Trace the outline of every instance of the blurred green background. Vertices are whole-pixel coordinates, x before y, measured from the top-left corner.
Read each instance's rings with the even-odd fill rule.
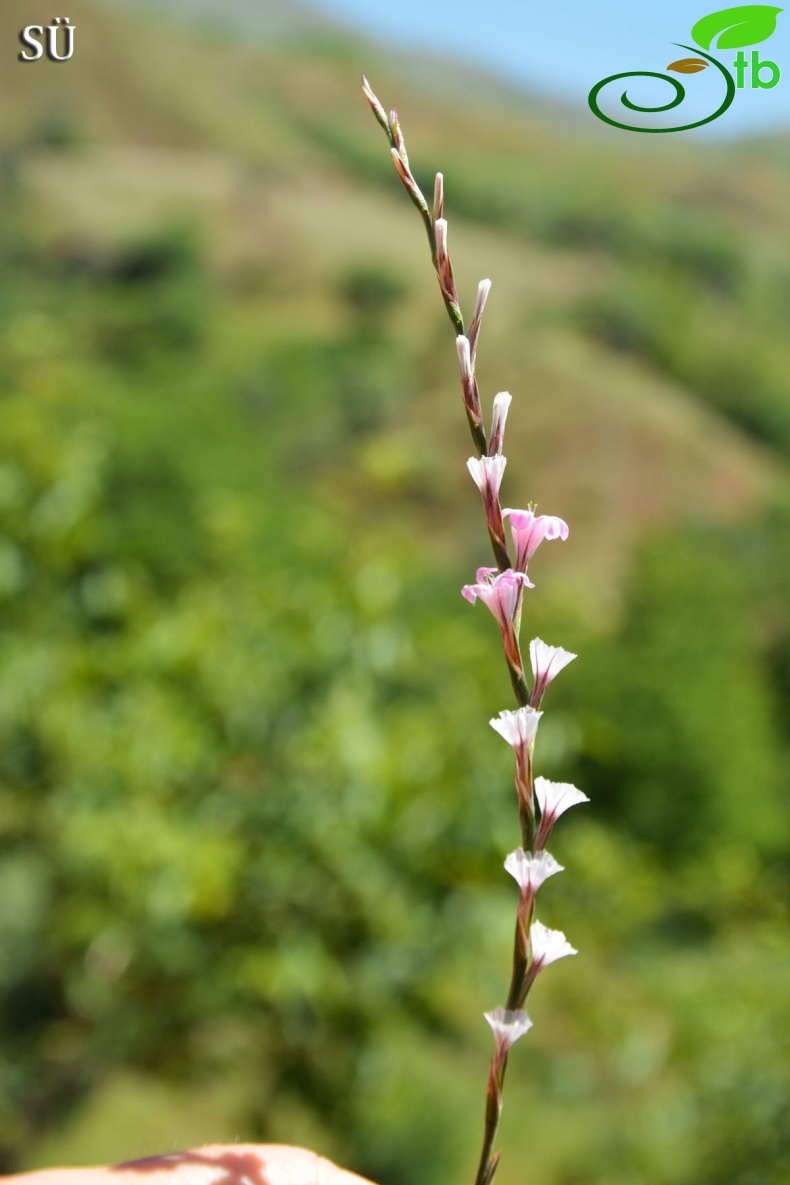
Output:
[[[612,135],[452,66],[397,55],[265,0],[277,37],[244,41],[213,21],[169,23],[167,14],[72,0],[79,50],[67,65],[15,63],[17,30],[52,15],[4,0],[0,84],[0,1169],[114,1160],[235,1137],[307,1144],[387,1185],[443,1185],[470,1178],[478,1150],[489,1038],[481,1013],[504,999],[515,901],[501,859],[518,842],[509,753],[486,723],[512,699],[492,620],[458,595],[487,552],[479,500],[463,465],[469,453],[452,340],[416,214],[400,188],[358,85],[363,68],[385,103],[397,102],[419,180],[444,170],[455,273],[467,308],[483,275],[494,279],[478,365],[487,408],[496,389],[513,392],[504,502],[566,517],[571,538],[538,554],[523,630],[581,655],[550,691],[537,751],[538,772],[582,786],[593,802],[560,822],[551,849],[568,870],[543,890],[541,916],[581,950],[539,980],[530,1008],[536,1026],[513,1056],[502,1134],[501,1185],[779,1185],[790,1180],[790,940],[788,936],[788,787],[790,727],[790,139],[780,136],[725,146]]]

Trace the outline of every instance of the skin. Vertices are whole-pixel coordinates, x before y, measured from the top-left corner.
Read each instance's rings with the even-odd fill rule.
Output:
[[[235,1144],[231,1145],[213,1145],[190,1151],[173,1153],[113,1166],[61,1169],[57,1168],[7,1176],[1,1179],[9,1185],[371,1185],[365,1179],[341,1169],[313,1152],[292,1146]]]

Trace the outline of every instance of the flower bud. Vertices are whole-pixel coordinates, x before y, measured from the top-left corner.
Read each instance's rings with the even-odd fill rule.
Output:
[[[502,453],[505,427],[511,399],[509,392],[499,392],[494,398],[491,434],[489,444],[489,455],[497,455]]]
[[[392,135],[386,113],[383,107],[375,94],[369,84],[367,79],[363,74],[362,79],[363,92],[372,110],[375,117],[391,139]]]
[[[444,196],[443,173],[437,173],[435,179],[433,213],[433,219],[434,223],[438,220],[443,219],[444,209]]]
[[[468,334],[471,350],[473,364],[476,355],[477,343],[483,314],[492,283],[490,279],[485,279],[479,282],[475,307]]]

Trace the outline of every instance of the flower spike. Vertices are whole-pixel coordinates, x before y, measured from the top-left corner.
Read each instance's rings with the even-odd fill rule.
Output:
[[[483,1141],[474,1185],[492,1185],[501,1155],[494,1148],[502,1106],[502,1094],[510,1048],[532,1025],[523,1007],[535,978],[549,963],[576,953],[561,931],[550,930],[534,918],[536,893],[544,882],[563,868],[545,848],[557,818],[569,807],[588,800],[576,787],[533,776],[533,760],[543,696],[550,683],[576,655],[535,638],[531,643],[532,689],[528,686],[519,640],[525,590],[535,587],[527,575],[530,561],[543,540],[568,539],[569,525],[557,516],[537,515],[533,509],[501,509],[500,492],[505,470],[504,437],[511,401],[508,391],[499,391],[494,398],[490,437],[486,436],[475,364],[481,328],[491,285],[489,278],[479,282],[472,318],[465,327],[449,252],[443,174],[436,173],[430,209],[414,178],[396,111],[388,115],[364,79],[365,97],[387,135],[395,167],[425,226],[442,297],[455,333],[464,408],[476,451],[466,465],[481,495],[495,566],[477,568],[475,582],[462,587],[462,596],[472,604],[481,599],[498,623],[517,709],[501,711],[489,724],[513,749],[515,760],[515,785],[522,845],[508,855],[503,865],[519,886],[511,977],[505,1006],[485,1014],[497,1045],[489,1069]],[[503,518],[508,517],[515,555],[513,560]]]

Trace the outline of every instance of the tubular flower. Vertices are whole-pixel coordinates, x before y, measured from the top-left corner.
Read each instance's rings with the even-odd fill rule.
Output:
[[[467,462],[467,467],[487,506],[492,505],[498,496],[507,461],[505,457],[501,455],[477,457],[470,457]]]
[[[543,540],[568,539],[569,529],[565,521],[555,516],[536,515],[530,510],[522,510],[507,508],[502,511],[504,517],[509,517],[511,530],[516,550],[516,559],[515,566],[519,571],[526,572],[529,561]]]
[[[576,658],[576,655],[561,648],[548,645],[537,637],[531,641],[529,649],[534,681],[532,697],[535,702],[539,703],[546,689],[560,671]]]
[[[588,797],[571,784],[554,782],[539,776],[535,780],[534,789],[541,813],[540,825],[535,846],[540,850],[546,842],[558,817],[574,805],[589,802]]]
[[[533,976],[539,973],[545,966],[564,957],[574,955],[578,953],[568,942],[562,931],[549,929],[538,921],[534,921],[530,928],[530,941],[532,953],[532,959],[531,968]]]
[[[472,605],[479,597],[492,613],[504,633],[511,627],[518,605],[520,593],[523,587],[534,587],[524,573],[509,569],[497,574],[497,569],[482,567],[476,571],[477,583],[462,587],[462,594]]]
[[[508,1052],[512,1045],[532,1027],[532,1022],[524,1010],[510,1010],[499,1007],[493,1011],[483,1014],[492,1030],[496,1043],[497,1051],[496,1055],[498,1060]]]
[[[514,711],[501,711],[498,718],[491,719],[489,723],[517,752],[527,747],[534,740],[542,713],[528,706]]]
[[[504,863],[504,867],[509,874],[514,877],[520,888],[523,896],[534,896],[546,879],[564,870],[562,866],[547,852],[543,850],[535,852],[525,852],[523,848],[519,848],[509,854]]]

